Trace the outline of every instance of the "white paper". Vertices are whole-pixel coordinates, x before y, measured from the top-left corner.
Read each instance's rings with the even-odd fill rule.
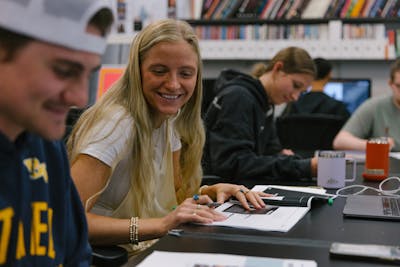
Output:
[[[212,266],[229,267],[267,266],[280,267],[317,267],[317,263],[315,261],[307,260],[285,259],[261,257],[245,256],[225,254],[203,253],[194,253],[170,252],[154,251],[137,266],[140,267],[171,266],[172,263],[174,267],[214,267]]]
[[[390,157],[397,159],[400,159],[400,152],[390,152]]]
[[[346,153],[346,157],[352,158],[358,162],[365,162],[365,151],[345,151]],[[400,152],[390,152],[389,155],[391,158],[400,159]]]
[[[223,204],[216,208],[216,211],[221,212],[228,217],[223,221],[214,222],[210,224],[204,224],[210,226],[223,226],[241,228],[254,229],[264,231],[268,231],[287,232],[311,209],[311,198],[307,207],[289,206],[275,206],[267,205],[263,214],[261,210],[247,211],[236,201],[230,201]],[[325,189],[313,187],[287,186],[267,185],[256,185],[251,190],[261,192],[270,187],[308,193],[325,195],[334,198],[337,196],[331,194],[327,194]],[[281,197],[278,196],[274,197],[268,197],[276,199]]]
[[[229,218],[223,221],[214,222],[211,224],[206,224],[212,226],[224,226],[240,228],[244,228],[260,230],[265,231],[271,231],[286,232],[290,230],[310,209],[310,207],[290,207],[286,206],[280,207],[275,207],[271,210],[270,210],[265,214],[243,214],[225,211],[230,208],[234,208],[233,206],[237,207],[239,205],[229,202],[227,202],[215,209],[221,212]],[[267,205],[267,208],[272,206]]]
[[[289,190],[301,192],[316,194],[325,194],[326,192],[327,191],[323,188],[316,187],[312,187],[292,186],[288,186],[270,185],[256,185],[250,190],[254,191],[261,192],[265,190],[270,187],[272,188],[276,188],[285,190]]]

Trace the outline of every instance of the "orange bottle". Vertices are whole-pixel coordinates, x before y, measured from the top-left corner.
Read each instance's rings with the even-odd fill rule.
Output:
[[[367,180],[379,181],[383,180],[388,177],[389,167],[389,158],[390,146],[388,141],[386,137],[380,137],[378,138],[373,138],[368,141],[366,147],[366,154],[365,169],[363,175],[363,177]]]

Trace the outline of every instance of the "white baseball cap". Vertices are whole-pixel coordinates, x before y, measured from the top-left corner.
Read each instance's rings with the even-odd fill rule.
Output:
[[[104,8],[108,9],[114,14],[110,1],[106,0],[0,0],[0,27],[12,31],[43,41],[74,49],[100,54],[104,52],[106,45],[106,37],[98,36],[87,32],[87,27],[90,20],[98,11]]]

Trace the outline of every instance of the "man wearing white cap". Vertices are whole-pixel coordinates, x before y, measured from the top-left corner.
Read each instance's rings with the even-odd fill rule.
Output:
[[[0,0],[0,180],[0,266],[88,266],[90,262],[90,249],[84,212],[77,192],[70,177],[68,160],[61,139],[64,133],[66,117],[71,106],[84,107],[88,100],[88,84],[90,75],[99,65],[106,43],[106,35],[109,31],[113,20],[110,2],[93,0]]]

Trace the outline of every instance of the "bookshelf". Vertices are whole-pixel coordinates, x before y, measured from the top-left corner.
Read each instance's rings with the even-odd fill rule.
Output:
[[[231,19],[226,21],[196,20],[188,20],[195,30],[200,39],[203,58],[207,60],[214,59],[234,60],[239,59],[269,59],[283,47],[292,46],[298,46],[304,48],[314,57],[323,57],[328,59],[343,60],[353,59],[360,60],[384,60],[396,58],[396,42],[388,39],[387,29],[393,31],[392,39],[396,39],[396,28],[400,23],[394,20],[372,19],[327,19],[285,20],[276,21],[255,19]]]
[[[379,60],[394,59],[400,52],[396,50],[396,42],[400,47],[400,23],[398,19],[400,15],[400,1],[388,0],[190,0],[182,1],[176,0],[176,8],[181,19],[186,19],[195,29],[202,43],[203,59],[261,59],[268,59],[281,48],[288,45],[300,46],[306,49],[314,56],[340,60],[348,59],[367,60]],[[262,49],[255,55],[254,49]],[[390,35],[386,31],[391,31]]]
[[[256,12],[244,14],[237,16],[232,13],[229,18],[216,18],[210,13],[208,19],[204,19],[201,15],[204,3],[208,1],[210,5],[214,0],[176,0],[176,11],[166,11],[165,17],[175,13],[177,18],[186,20],[198,31],[215,28],[220,30],[224,27],[242,27],[247,34],[245,38],[238,38],[230,39],[221,37],[221,33],[214,29],[214,38],[207,38],[199,36],[202,56],[204,63],[204,77],[216,77],[221,69],[231,66],[243,71],[249,71],[254,62],[267,61],[280,49],[287,46],[299,46],[304,48],[314,57],[318,56],[330,59],[334,64],[335,77],[371,77],[373,81],[373,95],[388,93],[387,81],[389,74],[389,65],[400,53],[396,49],[400,44],[400,22],[397,14],[393,16],[393,10],[399,9],[400,1],[360,0],[288,0],[219,0],[219,2],[236,2],[252,4],[257,1],[259,5],[258,13],[267,3],[278,5],[278,2],[286,3],[310,5],[319,1],[325,3],[306,16],[301,16],[307,9],[298,8],[292,17],[281,14],[281,18],[263,17]],[[134,37],[134,33],[114,34],[109,38],[109,46],[103,61],[107,64],[125,64],[129,55],[129,45]],[[385,11],[386,16],[382,16],[382,11],[375,10],[374,16],[370,16],[364,7],[360,7],[358,16],[349,12],[341,14],[338,9],[335,16],[332,10],[328,15],[329,7],[334,4],[339,6],[345,2],[361,2],[372,10],[373,5],[379,2],[389,4]],[[304,32],[313,30],[320,33],[313,37],[293,38],[286,38],[279,34],[272,38],[266,34],[255,33],[255,29],[263,28],[267,27],[278,33],[296,31]],[[374,28],[377,33],[372,37],[346,38],[353,32],[365,32],[370,28]],[[322,15],[321,10],[325,8],[326,12]],[[222,6],[219,11],[223,14]]]
[[[283,20],[321,18],[333,19],[364,18],[395,18],[400,16],[400,3],[396,0],[185,0],[176,0],[175,8],[180,16],[186,19],[206,20],[246,19]]]
[[[203,60],[246,60],[269,59],[279,50],[288,46],[298,46],[304,48],[314,57],[322,57],[333,60],[393,60],[400,52],[396,48],[397,38],[400,39],[400,22],[393,19],[379,19],[366,18],[362,19],[302,19],[277,21],[254,19],[233,19],[216,21],[208,20],[187,20],[194,28],[199,38]],[[110,44],[130,44],[135,34],[113,34],[108,40]],[[388,30],[393,32],[392,41],[388,37]]]

